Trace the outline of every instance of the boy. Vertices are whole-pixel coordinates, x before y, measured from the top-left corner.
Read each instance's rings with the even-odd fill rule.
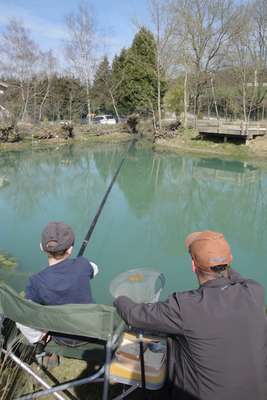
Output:
[[[49,222],[42,232],[40,247],[48,256],[48,266],[40,272],[33,275],[30,279],[26,289],[25,297],[39,304],[48,305],[79,304],[88,304],[93,302],[90,285],[90,281],[98,272],[98,268],[94,263],[90,262],[84,257],[70,258],[72,253],[75,237],[71,227],[63,222]],[[22,332],[31,343],[37,342],[43,337],[45,333],[17,324],[17,325]],[[77,337],[73,337],[69,335],[62,335],[54,333],[52,338],[57,342],[71,346],[78,344]]]

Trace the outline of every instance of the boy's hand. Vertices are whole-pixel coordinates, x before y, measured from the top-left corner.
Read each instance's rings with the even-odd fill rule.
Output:
[[[90,263],[93,269],[93,277],[94,277],[98,274],[99,270],[98,266],[93,262],[90,261]]]

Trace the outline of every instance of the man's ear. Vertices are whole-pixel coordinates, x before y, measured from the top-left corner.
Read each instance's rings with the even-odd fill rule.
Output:
[[[72,254],[73,246],[69,247],[66,251],[66,253],[70,256]]]
[[[196,269],[197,269],[194,261],[192,257],[192,272],[195,273],[196,273]]]
[[[43,253],[44,251],[42,244],[43,243],[38,244],[40,245],[40,249]]]

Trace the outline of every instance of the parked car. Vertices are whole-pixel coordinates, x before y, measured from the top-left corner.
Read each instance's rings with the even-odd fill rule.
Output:
[[[113,115],[98,115],[93,118],[92,121],[95,124],[110,124],[112,125],[117,123],[117,122]]]

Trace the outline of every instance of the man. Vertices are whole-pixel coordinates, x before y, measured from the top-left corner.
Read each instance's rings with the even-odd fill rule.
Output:
[[[196,274],[200,285],[198,289],[184,292],[177,292],[173,294],[165,301],[152,304],[136,304],[126,297],[118,297],[114,303],[121,317],[130,325],[134,327],[167,334],[170,338],[169,376],[173,399],[224,400],[264,400],[266,346],[265,345],[266,323],[264,309],[264,290],[258,283],[252,280],[243,278],[230,268],[232,257],[230,246],[221,233],[209,231],[190,233],[185,242],[192,259],[192,269]]]
[[[90,281],[98,272],[98,268],[95,263],[89,262],[85,257],[70,258],[72,253],[75,237],[71,227],[63,222],[49,222],[43,231],[40,246],[42,251],[46,252],[48,259],[48,266],[38,273],[33,275],[30,279],[26,289],[25,297],[37,303],[45,305],[82,304],[88,304],[93,302],[90,285]],[[20,324],[16,324],[31,343],[39,341],[45,333],[25,327]],[[80,344],[75,338],[67,335],[57,334],[53,334],[53,339],[62,344],[71,345],[69,346]]]

